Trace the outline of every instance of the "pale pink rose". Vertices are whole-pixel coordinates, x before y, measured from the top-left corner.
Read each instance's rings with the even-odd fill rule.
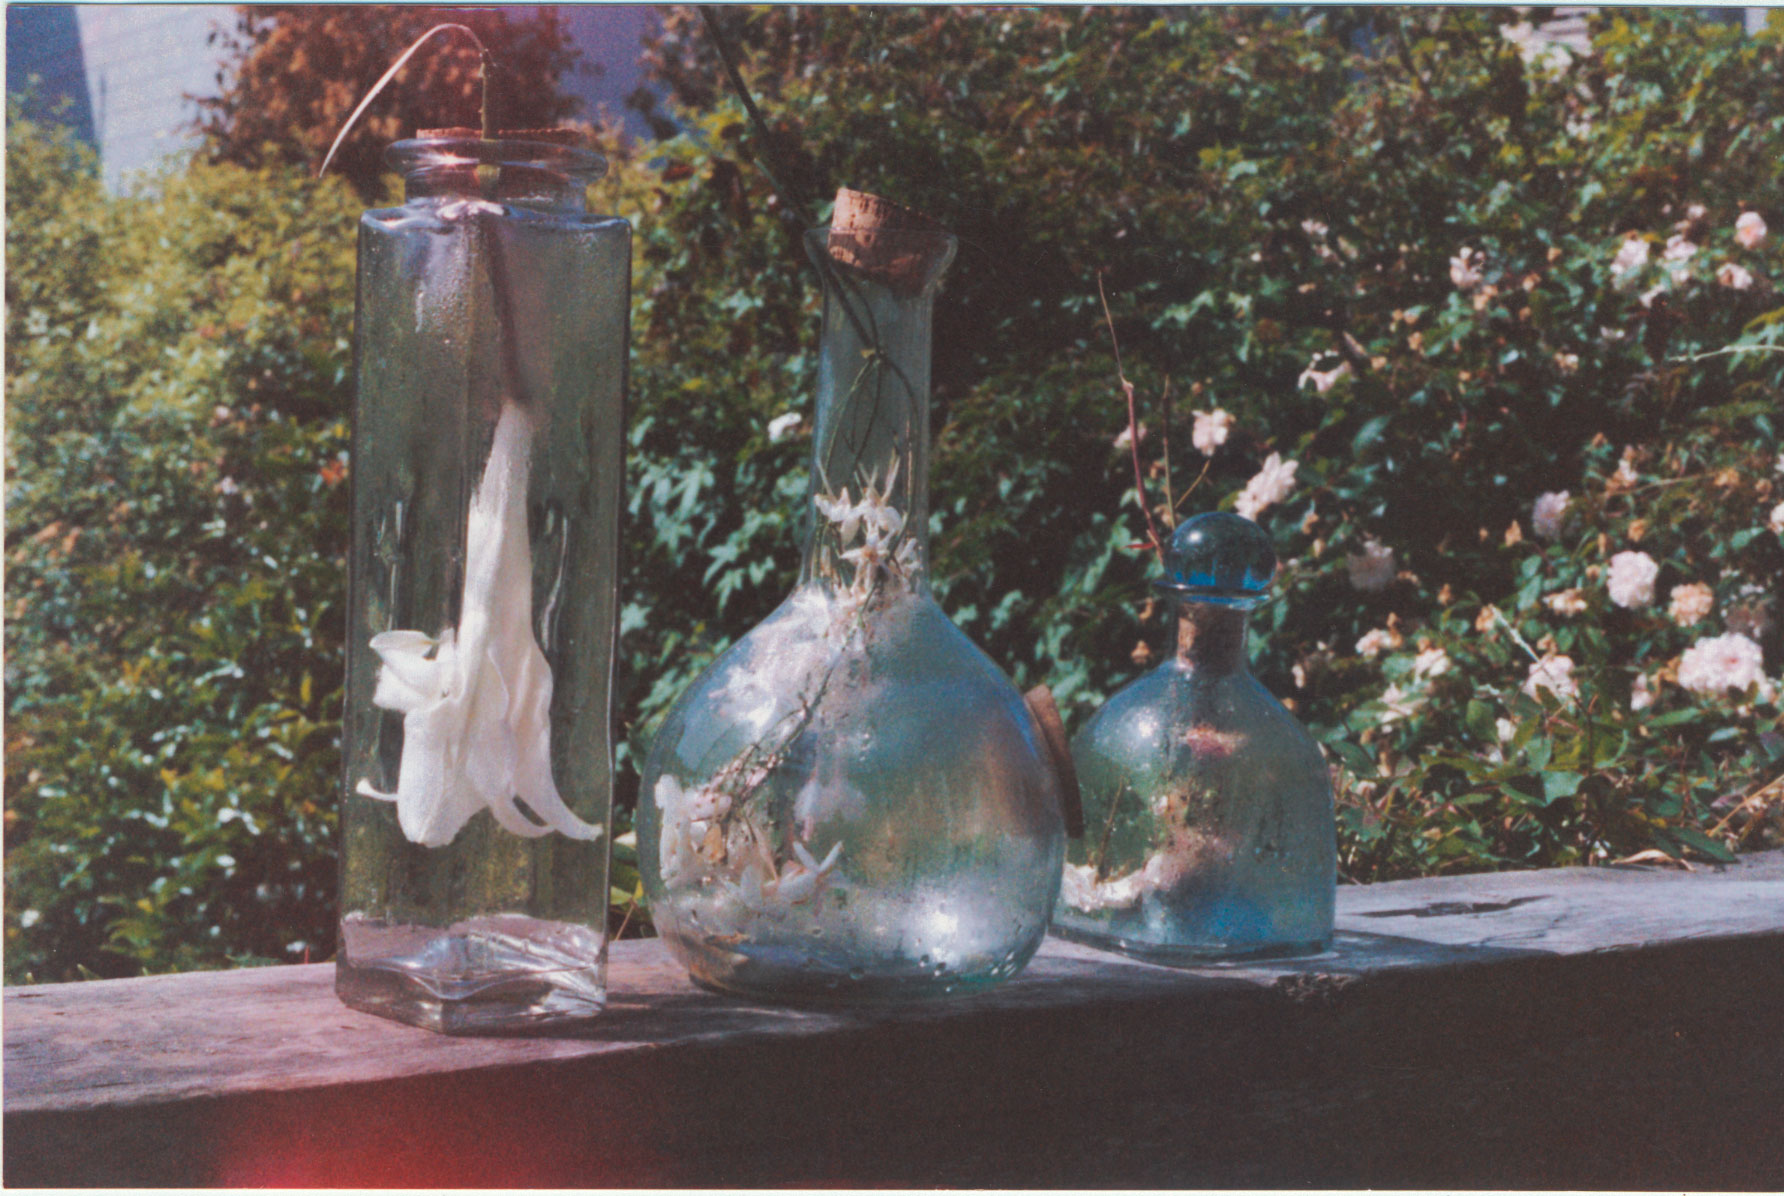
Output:
[[[1654,583],[1658,573],[1658,564],[1645,552],[1625,551],[1614,554],[1609,564],[1607,585],[1612,601],[1620,607],[1633,608],[1648,604],[1654,598]]]
[[[1365,541],[1361,553],[1346,555],[1346,566],[1352,586],[1357,590],[1369,592],[1384,590],[1393,582],[1396,574],[1396,565],[1392,548],[1383,545],[1376,539],[1370,538]]]
[[[1578,688],[1573,676],[1574,663],[1569,656],[1549,654],[1531,666],[1522,691],[1536,699],[1539,689],[1548,689],[1558,700],[1566,700],[1577,696]]]
[[[1714,594],[1710,587],[1701,583],[1692,583],[1673,587],[1670,593],[1669,617],[1680,627],[1689,627],[1707,617],[1714,608]]]
[[[1117,451],[1127,451],[1132,448],[1134,441],[1134,426],[1131,425],[1123,428],[1111,444]],[[1145,440],[1147,433],[1146,425],[1142,422],[1138,424],[1138,437],[1141,442]]]
[[[1294,488],[1293,479],[1299,463],[1292,460],[1284,461],[1278,453],[1271,453],[1258,473],[1250,480],[1238,499],[1235,509],[1243,517],[1254,520],[1265,509],[1287,498]]]
[[[1217,408],[1206,412],[1194,411],[1194,426],[1192,436],[1194,447],[1206,456],[1213,456],[1217,448],[1226,442],[1234,418],[1222,409]]]
[[[1658,284],[1638,295],[1638,300],[1644,309],[1651,309],[1654,300],[1664,295],[1667,288],[1664,284]]]
[[[1631,689],[1630,707],[1632,711],[1639,711],[1648,708],[1652,703],[1654,699],[1647,676],[1643,674],[1638,674],[1633,683]]]
[[[1754,280],[1750,271],[1735,263],[1723,263],[1717,270],[1716,279],[1719,284],[1732,289],[1744,291],[1751,288]]]
[[[1440,647],[1431,647],[1418,652],[1414,660],[1413,673],[1414,677],[1433,678],[1446,674],[1450,670],[1451,661],[1445,650]]]
[[[1398,647],[1402,641],[1398,634],[1385,629],[1373,629],[1358,640],[1356,650],[1365,657],[1373,658],[1385,650],[1391,650]]]
[[[1678,682],[1681,687],[1697,693],[1713,694],[1732,688],[1743,692],[1754,683],[1766,687],[1763,671],[1763,655],[1759,646],[1744,635],[1729,633],[1718,637],[1702,639],[1683,653],[1678,666]]]
[[[1768,528],[1775,533],[1784,534],[1784,503],[1780,503],[1771,510],[1768,520]]]
[[[1546,492],[1539,496],[1533,507],[1532,528],[1537,536],[1547,539],[1555,539],[1561,532],[1570,495],[1568,491]]]
[[[1741,214],[1736,221],[1735,230],[1735,239],[1740,246],[1747,249],[1756,249],[1764,240],[1767,233],[1767,226],[1758,212],[1748,211]]]
[[[1698,247],[1682,234],[1675,234],[1668,238],[1662,253],[1662,262],[1685,262],[1697,252]]]
[[[1297,388],[1304,387],[1307,383],[1312,382],[1317,393],[1324,394],[1340,379],[1350,376],[1352,371],[1348,362],[1341,362],[1331,370],[1321,372],[1315,368],[1320,358],[1315,358],[1299,378],[1297,384]]]
[[[1464,246],[1457,255],[1452,257],[1449,262],[1449,271],[1452,282],[1459,290],[1470,291],[1482,282],[1482,268],[1484,264],[1484,252]]]
[[[1570,588],[1547,596],[1543,599],[1544,603],[1557,613],[1568,617],[1582,613],[1588,608],[1581,588]]]
[[[1381,721],[1384,726],[1409,718],[1415,713],[1422,700],[1418,693],[1402,689],[1398,684],[1390,684],[1378,699],[1385,708]]]
[[[1627,235],[1611,264],[1610,269],[1613,279],[1618,281],[1641,270],[1648,263],[1650,250],[1649,243],[1637,234],[1632,233]]]

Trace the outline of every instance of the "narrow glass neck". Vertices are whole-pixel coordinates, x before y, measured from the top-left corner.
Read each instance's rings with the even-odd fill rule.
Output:
[[[952,253],[952,239],[942,234],[906,234],[925,238],[924,270],[892,277],[836,261],[826,248],[827,229],[810,234],[807,244],[824,280],[824,306],[819,359],[811,490],[812,519],[806,541],[801,580],[850,581],[875,564],[880,551],[895,559],[887,566],[917,588],[926,587],[928,532],[929,397],[933,303],[941,272]]]
[[[1180,663],[1201,672],[1214,673],[1244,672],[1248,667],[1246,652],[1249,612],[1242,609],[1195,602],[1179,601],[1177,658]]]

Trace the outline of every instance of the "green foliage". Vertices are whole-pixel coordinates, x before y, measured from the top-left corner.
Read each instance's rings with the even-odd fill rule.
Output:
[[[1259,11],[975,11],[775,9],[721,13],[773,131],[765,147],[723,88],[702,29],[684,10],[670,17],[655,60],[697,118],[651,162],[620,171],[620,205],[639,222],[634,579],[628,644],[639,675],[635,755],[655,716],[719,649],[773,606],[789,584],[805,444],[768,442],[766,421],[806,403],[815,320],[793,218],[757,163],[767,164],[798,207],[850,184],[940,214],[961,236],[961,252],[938,311],[933,502],[938,588],[946,608],[1023,685],[1048,680],[1076,723],[1165,644],[1169,611],[1145,598],[1150,569],[1128,456],[1112,446],[1126,419],[1095,290],[1105,280],[1128,373],[1143,397],[1150,501],[1163,498],[1164,392],[1174,394],[1172,495],[1186,511],[1231,504],[1270,453],[1299,463],[1292,494],[1261,514],[1287,564],[1277,601],[1258,617],[1260,674],[1326,741],[1340,770],[1345,869],[1351,878],[1608,859],[1651,847],[1709,854],[1764,820],[1722,822],[1727,799],[1778,772],[1777,706],[1666,685],[1681,651],[1728,619],[1779,652],[1765,593],[1784,563],[1766,512],[1778,500],[1776,405],[1784,363],[1765,351],[1691,359],[1727,347],[1776,348],[1778,231],[1755,250],[1734,242],[1735,216],[1756,207],[1777,231],[1784,103],[1759,81],[1784,66],[1776,30],[1751,39],[1680,13],[1600,19],[1590,56],[1527,62],[1499,26],[1513,14],[1459,10],[1327,12],[1294,20]],[[1659,605],[1629,612],[1607,602],[1603,569],[1639,542],[1662,563]],[[1572,654],[1580,700],[1545,711],[1520,692],[1535,654]],[[1671,585],[1697,581],[1717,589],[1717,617],[1686,630],[1659,613]],[[1380,591],[1354,588],[1345,563],[1371,538],[1395,550],[1399,578]],[[1537,542],[1529,518],[1539,493],[1576,495],[1564,538]],[[1209,459],[1190,447],[1189,408],[1232,413],[1233,433]],[[1561,618],[1540,596],[1579,585],[1593,594],[1586,614]],[[1644,271],[1612,274],[1626,233],[1654,243]],[[1534,652],[1474,623],[1488,603],[1505,610]],[[1402,650],[1367,659],[1353,645],[1376,627],[1399,638]],[[1449,673],[1411,677],[1419,647],[1446,651]],[[1523,734],[1510,764],[1493,761],[1502,716]],[[1638,670],[1660,695],[1644,714],[1627,709]],[[1636,487],[1609,481],[1623,446],[1635,446]],[[1451,279],[1464,249],[1480,253],[1478,281]],[[1698,252],[1662,266],[1664,242],[1675,233]],[[1744,291],[1717,281],[1725,262],[1753,275]],[[660,593],[707,595],[665,610]]]
[[[112,201],[66,139],[14,120],[8,132],[6,625],[7,977],[44,980],[302,957],[332,951],[333,802],[338,756],[351,312],[353,202],[342,184],[205,164],[166,178],[161,193]]]
[[[768,436],[768,421],[812,402],[817,290],[798,235],[839,183],[889,195],[941,216],[962,238],[937,319],[932,493],[934,570],[943,607],[1023,685],[1050,682],[1076,724],[1167,644],[1169,611],[1146,599],[1151,571],[1129,457],[1113,443],[1127,421],[1096,289],[1102,275],[1128,375],[1141,397],[1148,502],[1229,508],[1271,454],[1298,463],[1291,491],[1259,513],[1285,563],[1277,598],[1254,618],[1257,672],[1325,741],[1339,774],[1342,857],[1349,878],[1605,860],[1648,849],[1710,855],[1767,841],[1784,740],[1778,729],[1779,433],[1784,142],[1784,44],[1664,11],[1596,17],[1591,55],[1527,63],[1498,27],[1513,14],[1472,10],[956,10],[779,8],[721,13],[773,130],[778,199],[758,163],[762,147],[686,13],[671,14],[656,59],[678,92],[683,133],[632,157],[621,147],[593,202],[635,222],[630,507],[620,677],[623,765],[640,759],[654,721],[714,655],[778,604],[796,572],[809,440]],[[67,144],[15,123],[8,138],[7,976],[126,972],[330,951],[345,431],[354,199],[288,170],[195,165],[154,196],[108,201]],[[1764,647],[1772,686],[1705,694],[1676,684],[1684,651],[1732,628]],[[1660,568],[1652,602],[1619,607],[1606,586],[1612,555],[1646,551]],[[1533,655],[1567,655],[1578,694],[1560,701],[1524,693]],[[1711,588],[1714,613],[1686,628],[1665,614],[1672,586]],[[1230,412],[1231,435],[1207,457],[1191,445],[1191,411]],[[1572,497],[1554,537],[1538,536],[1531,504],[1557,490]],[[1394,550],[1384,588],[1358,589],[1368,540]],[[636,858],[622,833],[614,902],[632,905]],[[1734,238],[1739,213],[1757,210],[1773,231],[1755,247]],[[1613,271],[1631,235],[1653,246],[1645,266]],[[1638,675],[1655,700],[1631,709]]]

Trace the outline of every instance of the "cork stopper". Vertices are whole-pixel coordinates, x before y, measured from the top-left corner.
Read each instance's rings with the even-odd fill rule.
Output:
[[[1036,723],[1060,784],[1060,794],[1066,833],[1072,839],[1084,838],[1084,826],[1080,789],[1062,719],[1049,686],[1041,685],[1024,694],[1024,701]]]
[[[888,199],[844,187],[837,192],[827,244],[831,258],[899,289],[915,290],[925,285],[950,254],[948,233],[940,223],[922,213]]]

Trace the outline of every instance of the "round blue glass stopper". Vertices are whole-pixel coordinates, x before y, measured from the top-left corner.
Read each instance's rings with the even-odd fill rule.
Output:
[[[1157,588],[1189,601],[1244,608],[1254,607],[1265,599],[1278,561],[1267,533],[1254,522],[1229,512],[1208,512],[1182,522],[1172,536],[1165,555],[1165,575],[1154,583]]]

